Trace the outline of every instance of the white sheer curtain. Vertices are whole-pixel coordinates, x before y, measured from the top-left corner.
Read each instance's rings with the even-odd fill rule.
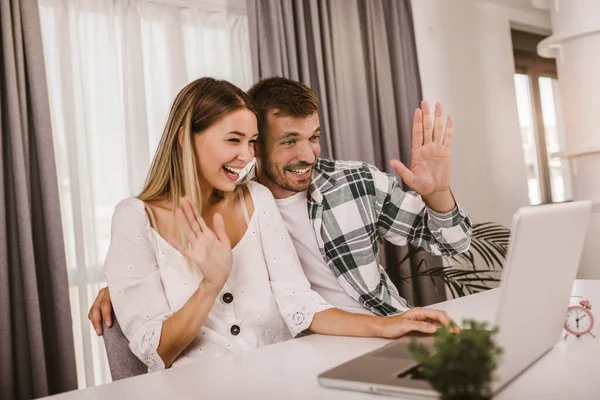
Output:
[[[102,340],[96,336],[87,319],[87,312],[99,289],[104,286],[102,267],[110,239],[110,223],[114,206],[122,199],[139,193],[161,134],[169,107],[177,92],[188,82],[202,76],[212,76],[229,80],[245,90],[252,84],[252,78],[247,19],[244,8],[228,9],[217,0],[207,2],[179,1],[174,5],[158,1],[96,0],[40,0],[40,12],[61,198],[61,205],[68,263],[79,381],[80,387],[97,385],[111,380]]]

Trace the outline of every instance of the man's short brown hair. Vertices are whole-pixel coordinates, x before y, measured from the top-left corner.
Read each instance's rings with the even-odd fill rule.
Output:
[[[267,116],[270,111],[277,109],[276,116],[288,116],[296,118],[308,117],[319,111],[320,107],[320,103],[317,94],[309,87],[299,82],[287,78],[279,77],[271,77],[260,80],[247,91],[256,109],[258,118],[259,142],[263,145],[267,131]]]

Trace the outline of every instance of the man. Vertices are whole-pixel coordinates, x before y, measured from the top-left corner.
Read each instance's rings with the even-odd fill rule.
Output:
[[[467,250],[470,244],[471,224],[467,215],[456,203],[449,189],[453,120],[449,116],[443,133],[442,106],[436,103],[433,124],[429,104],[424,101],[414,114],[412,156],[410,169],[397,160],[390,161],[402,179],[415,192],[403,192],[396,178],[365,163],[321,159],[319,140],[321,130],[318,115],[320,104],[315,92],[301,83],[280,76],[259,81],[248,91],[258,111],[259,141],[255,147],[257,162],[255,179],[271,190],[299,255],[304,271],[314,290],[332,305],[345,311],[381,315],[393,315],[411,308],[400,295],[382,266],[377,262],[378,240],[380,236],[397,245],[415,244],[436,255],[451,255]],[[90,310],[89,317],[100,336],[102,318],[110,327],[110,296],[107,289],[102,289]]]

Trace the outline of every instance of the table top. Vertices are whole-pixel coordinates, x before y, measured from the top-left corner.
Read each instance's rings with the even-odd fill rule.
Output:
[[[387,339],[324,336],[315,334],[241,353],[123,380],[79,391],[74,391],[50,397],[54,400],[93,399],[103,400],[115,398],[140,399],[238,399],[328,399],[382,399],[384,396],[320,387],[316,376],[324,371],[388,343]],[[595,400],[600,399],[600,330],[598,340],[588,335],[578,338],[571,336],[565,340],[561,339],[555,347],[497,395],[494,399],[560,399]],[[498,299],[498,289],[489,291],[437,304],[431,307],[445,310],[457,321],[467,318],[491,321]],[[595,307],[591,312],[600,319],[600,280],[576,280],[572,294],[586,296]]]

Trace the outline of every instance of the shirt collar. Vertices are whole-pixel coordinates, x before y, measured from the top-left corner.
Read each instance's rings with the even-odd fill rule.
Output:
[[[322,168],[321,169],[322,159],[318,159],[313,169],[312,177],[312,181],[310,186],[308,190],[308,193],[315,201],[320,202],[322,201],[322,196],[335,186],[338,181],[331,175]]]

